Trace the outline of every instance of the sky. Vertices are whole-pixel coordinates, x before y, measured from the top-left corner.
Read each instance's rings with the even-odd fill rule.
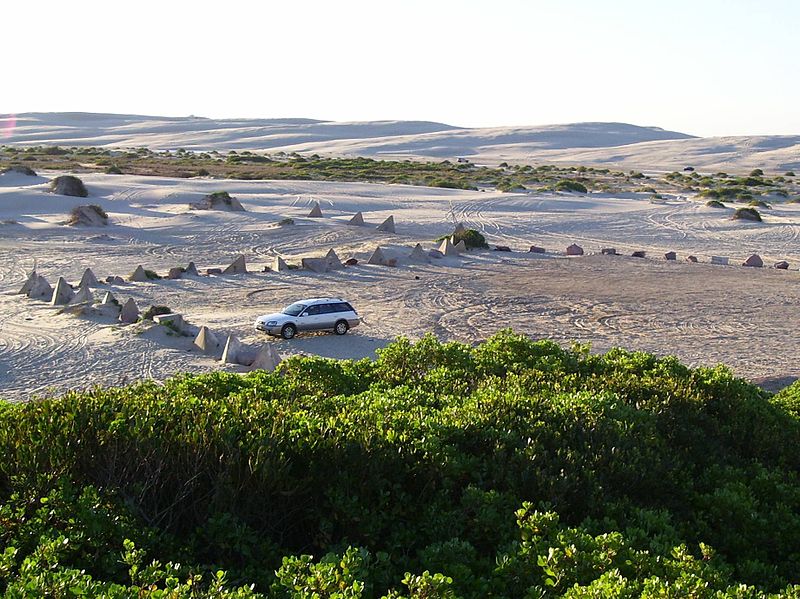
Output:
[[[344,121],[385,120],[428,120],[468,127],[535,125],[591,121],[612,121],[659,127],[699,135],[800,134],[800,3],[793,0],[617,0],[460,0],[225,1],[141,0],[136,2],[29,0],[0,6],[0,30],[6,55],[0,87],[0,113],[55,111],[107,112],[171,116],[310,118]]]

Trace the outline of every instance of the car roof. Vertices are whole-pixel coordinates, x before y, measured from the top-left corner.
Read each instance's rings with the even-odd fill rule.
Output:
[[[307,305],[314,305],[323,303],[336,302],[342,302],[346,301],[340,298],[328,297],[330,298],[310,298],[298,300],[293,303],[299,303]]]

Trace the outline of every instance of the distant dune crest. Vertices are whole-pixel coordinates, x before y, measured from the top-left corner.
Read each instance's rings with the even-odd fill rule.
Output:
[[[152,149],[253,150],[366,156],[378,158],[467,159],[481,163],[516,162],[583,164],[670,170],[690,165],[696,168],[739,170],[758,167],[775,171],[800,168],[800,136],[745,136],[714,138],[701,138],[652,126],[647,127],[621,123],[592,122],[528,127],[464,128],[429,121],[389,121],[339,122],[297,118],[271,119],[212,119],[201,117],[164,117],[69,112],[16,114],[14,127],[6,128],[2,143],[28,145],[87,145],[111,147],[148,147]],[[0,117],[0,121],[11,124],[11,117]]]

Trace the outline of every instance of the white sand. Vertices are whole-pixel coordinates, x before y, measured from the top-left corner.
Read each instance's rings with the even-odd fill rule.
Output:
[[[151,304],[168,305],[196,326],[206,325],[221,337],[232,333],[248,344],[272,342],[283,357],[300,352],[336,357],[366,357],[398,335],[417,337],[430,329],[441,338],[474,342],[508,326],[537,337],[591,342],[597,351],[617,346],[675,355],[693,366],[727,362],[741,375],[757,380],[800,376],[800,367],[795,359],[800,297],[800,204],[786,204],[764,211],[765,224],[730,221],[730,211],[706,208],[702,202],[674,198],[655,205],[643,196],[510,194],[374,184],[238,181],[85,175],[90,198],[70,198],[48,194],[46,182],[22,187],[17,180],[0,185],[0,223],[0,247],[0,394],[9,399],[25,399],[33,393],[167,376],[182,371],[205,371],[222,367],[213,358],[191,350],[191,338],[169,335],[165,329],[118,325],[108,316],[79,317],[9,292],[16,292],[33,266],[53,284],[59,275],[76,284],[87,266],[102,280],[109,275],[127,275],[139,264],[163,274],[194,259],[202,273],[209,266],[223,267],[243,253],[253,274],[108,285],[94,291],[98,302],[108,289],[122,302],[133,296],[142,310]],[[253,319],[301,297],[340,295],[353,302],[366,322],[343,338],[328,334],[302,335],[291,341],[269,339],[253,330]],[[482,252],[425,263],[404,262],[397,269],[363,264],[379,243],[390,258],[407,255],[418,241],[433,249],[433,239],[451,230],[454,218],[483,231],[490,242],[511,246],[515,253]],[[322,256],[332,247],[343,260],[355,255],[362,265],[320,275],[304,271],[257,273],[278,254],[295,265],[303,256]],[[97,202],[109,213],[112,225],[100,228],[74,228],[61,225],[72,205]],[[609,245],[629,254],[634,248],[648,251],[648,260],[591,255],[571,258],[526,253],[531,244],[562,252],[573,241],[592,254]],[[792,271],[684,263],[690,252],[707,263],[712,255],[731,256],[731,264],[738,264],[755,251],[769,264],[787,258]],[[240,199],[246,213],[190,211],[186,204],[221,189]],[[375,227],[393,213],[398,234],[379,233]],[[369,226],[350,226],[345,223],[360,210]],[[324,218],[304,218],[315,201],[320,203]],[[677,250],[679,263],[664,262],[663,252]],[[294,217],[296,225],[276,226],[285,217]]]

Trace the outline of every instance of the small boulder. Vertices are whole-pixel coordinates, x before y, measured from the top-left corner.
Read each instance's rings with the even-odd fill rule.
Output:
[[[753,254],[744,261],[742,265],[749,267],[763,267],[763,261],[759,255]]]
[[[665,260],[670,261],[675,261],[677,260],[677,256],[676,252],[672,251],[671,251],[664,253]]]
[[[221,275],[223,271],[221,268],[210,268],[206,269],[206,275],[208,276],[217,275]]]
[[[354,266],[358,264],[358,260],[356,258],[352,257],[344,261],[344,265],[347,266]]]
[[[530,245],[529,253],[543,254],[547,252],[546,251],[545,248],[533,245],[531,247]]]
[[[511,248],[509,246],[501,245],[496,245],[494,249],[494,251],[503,252],[511,252]]]
[[[637,250],[637,251],[632,252],[631,256],[637,258],[645,258],[646,256],[646,252],[641,250]]]
[[[788,270],[790,264],[786,261],[779,261],[774,264],[774,268],[784,270]]]
[[[698,263],[698,259],[697,257],[693,255],[690,255],[686,257],[687,262],[694,263]]]
[[[601,251],[601,255],[617,255],[617,252],[615,248],[602,248]]]
[[[169,269],[167,276],[168,279],[179,279],[183,277],[184,269],[180,267],[174,267]]]

